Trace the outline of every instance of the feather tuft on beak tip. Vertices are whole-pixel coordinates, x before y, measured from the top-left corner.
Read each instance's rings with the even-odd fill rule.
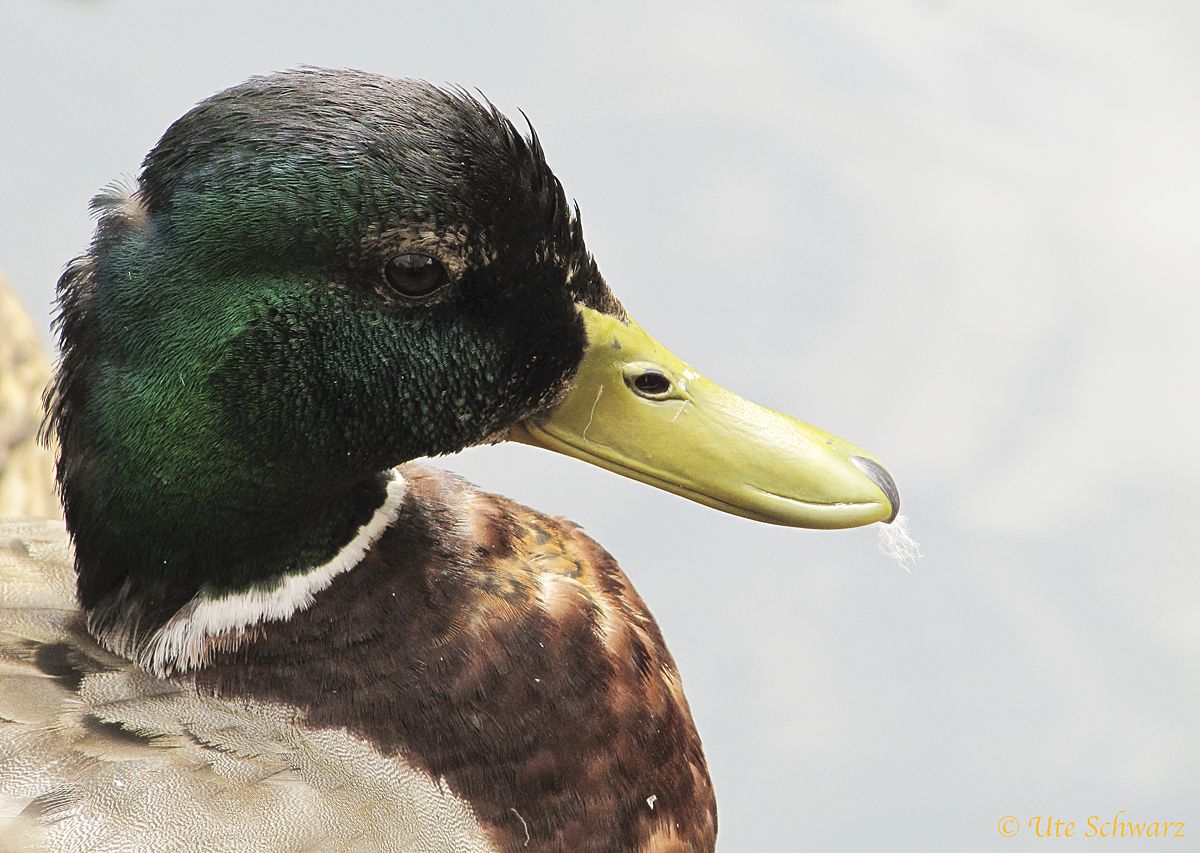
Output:
[[[909,529],[907,516],[899,514],[890,522],[877,522],[878,543],[880,550],[899,565],[907,572],[911,573],[912,568],[923,555],[922,549],[912,536]]]

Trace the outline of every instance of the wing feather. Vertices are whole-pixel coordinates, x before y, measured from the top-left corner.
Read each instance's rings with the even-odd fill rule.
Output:
[[[307,730],[294,709],[255,701],[223,701],[199,694],[187,681],[158,679],[98,647],[85,632],[75,601],[71,549],[61,523],[34,521],[0,521],[0,850],[105,851],[264,851],[393,850],[402,851],[487,851],[492,849],[469,806],[438,781],[400,761],[378,755],[366,742],[338,729]]]

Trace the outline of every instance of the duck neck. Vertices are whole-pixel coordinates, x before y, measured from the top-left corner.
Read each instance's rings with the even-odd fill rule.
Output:
[[[150,501],[134,500],[130,490],[67,500],[66,515],[75,539],[79,596],[90,632],[106,647],[162,675],[200,667],[214,649],[235,647],[246,630],[264,621],[285,619],[311,604],[314,596],[337,575],[353,568],[383,531],[396,520],[404,495],[404,478],[391,470],[351,482],[324,486],[319,490],[262,488],[253,494],[233,488],[224,500],[197,500],[190,494],[159,490]]]

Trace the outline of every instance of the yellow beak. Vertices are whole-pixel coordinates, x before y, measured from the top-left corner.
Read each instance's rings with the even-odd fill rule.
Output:
[[[588,347],[568,395],[551,413],[530,417],[509,432],[510,439],[560,452],[721,510],[752,519],[789,526],[832,529],[892,521],[899,509],[899,494],[888,472],[865,451],[824,431],[752,403],[705,379],[636,325],[580,305],[588,337]]]

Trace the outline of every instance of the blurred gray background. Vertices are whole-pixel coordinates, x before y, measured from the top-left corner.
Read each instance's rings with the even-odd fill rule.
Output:
[[[1200,508],[1200,328],[1200,6],[1190,2],[994,2],[564,3],[162,3],[127,0],[1,0],[0,9],[0,263],[35,316],[46,320],[60,267],[89,240],[88,197],[137,165],[168,124],[197,100],[250,75],[305,63],[343,65],[478,87],[510,114],[526,109],[562,182],[582,206],[588,241],[613,289],[642,324],[711,377],[758,401],[843,435],[881,457],[895,476],[926,557],[909,576],[876,551],[874,530],[826,533],[779,529],[729,517],[563,457],[517,446],[473,450],[443,463],[491,489],[576,520],[616,555],[655,611],[678,660],[718,787],[722,851],[971,851],[1035,849],[1031,829],[1003,840],[996,822],[1049,814],[1079,821],[1125,808],[1135,820],[1189,820],[1187,850],[1200,843],[1200,580],[1195,529]],[[1076,838],[1055,846],[1079,850],[1099,842]]]

